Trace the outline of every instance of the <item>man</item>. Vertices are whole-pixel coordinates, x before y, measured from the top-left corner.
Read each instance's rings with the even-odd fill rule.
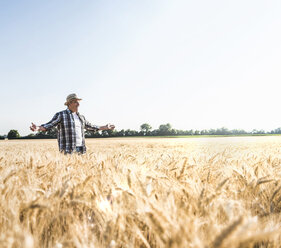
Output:
[[[58,130],[58,140],[59,150],[66,154],[70,154],[75,151],[79,153],[86,153],[85,138],[84,129],[92,131],[105,130],[112,130],[116,127],[114,125],[110,125],[100,126],[93,125],[86,120],[85,117],[78,112],[79,101],[83,99],[78,98],[76,94],[71,94],[67,96],[65,104],[68,108],[66,110],[56,113],[52,119],[52,120],[45,124],[38,126],[33,123],[29,128],[33,131],[46,131],[56,126]]]

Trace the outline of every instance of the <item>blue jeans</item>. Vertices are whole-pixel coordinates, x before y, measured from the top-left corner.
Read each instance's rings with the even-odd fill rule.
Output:
[[[83,152],[83,146],[77,146],[76,148],[76,152],[80,154],[84,153]]]

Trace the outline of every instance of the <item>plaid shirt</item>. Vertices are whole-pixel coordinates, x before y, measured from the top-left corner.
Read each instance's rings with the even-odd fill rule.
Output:
[[[60,151],[66,153],[71,153],[76,150],[76,141],[75,124],[74,119],[72,113],[69,109],[66,109],[66,110],[56,113],[52,119],[52,120],[45,124],[40,125],[42,126],[48,130],[54,127],[57,127],[58,131],[58,136],[57,134],[59,149]],[[83,115],[80,115],[77,111],[77,114],[81,122],[82,132],[82,141],[83,153],[87,152],[86,151],[85,140],[85,136],[84,129],[86,129],[90,131],[95,131],[99,130],[99,126],[93,125],[87,121]]]

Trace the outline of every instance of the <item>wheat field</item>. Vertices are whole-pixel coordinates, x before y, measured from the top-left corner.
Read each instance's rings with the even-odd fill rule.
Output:
[[[281,247],[281,215],[281,137],[231,137],[225,138],[164,139],[158,138],[87,139],[87,155],[64,155],[59,153],[56,140],[18,141],[0,141],[0,247],[111,247],[255,247]]]

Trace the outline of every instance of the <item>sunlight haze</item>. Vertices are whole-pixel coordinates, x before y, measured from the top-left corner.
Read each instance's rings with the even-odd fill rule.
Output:
[[[139,130],[140,124],[149,123],[155,130],[160,124],[171,123],[172,127],[179,129],[204,129],[226,127],[230,129],[239,128],[247,130],[258,129],[270,130],[281,127],[280,104],[279,95],[281,79],[281,1],[276,1],[159,1],[72,1],[0,1],[0,83],[2,112],[1,116],[0,134],[7,134],[10,129],[17,129],[22,136],[31,133],[29,126],[31,122],[42,124],[48,122],[56,112],[63,110],[66,96],[71,93],[75,93],[82,98],[79,111],[93,124],[102,125],[108,123],[114,123],[117,129],[132,129]]]

